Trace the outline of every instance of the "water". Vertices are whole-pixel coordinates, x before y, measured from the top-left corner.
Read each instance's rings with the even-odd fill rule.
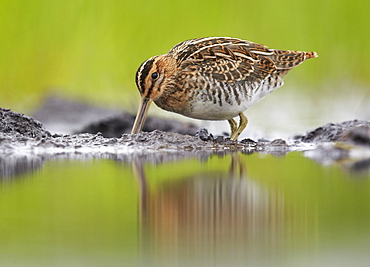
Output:
[[[1,159],[0,230],[0,266],[231,266],[368,266],[370,242],[370,180],[367,172],[355,172],[339,162],[330,166],[323,166],[303,156],[301,152],[291,152],[284,156],[277,156],[262,154],[236,154],[191,156],[180,159],[170,154],[154,154],[144,160],[140,157],[124,158],[113,156],[90,157],[85,155],[56,155],[52,157],[28,156],[9,156]]]

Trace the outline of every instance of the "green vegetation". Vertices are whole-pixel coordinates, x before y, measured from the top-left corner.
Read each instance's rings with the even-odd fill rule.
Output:
[[[369,83],[370,55],[365,49],[370,46],[369,19],[370,2],[363,0],[306,0],[260,1],[224,0],[206,1],[193,0],[183,1],[118,1],[114,0],[94,1],[73,0],[57,1],[36,0],[32,1],[12,0],[0,0],[0,106],[25,111],[32,109],[46,93],[51,91],[104,105],[110,104],[131,109],[130,100],[137,96],[134,80],[134,75],[140,63],[150,56],[167,52],[175,44],[186,39],[205,36],[228,36],[237,37],[265,44],[272,48],[317,51],[320,57],[305,63],[290,75],[290,82],[305,87],[315,87],[315,91],[335,89],[348,84],[362,86]]]

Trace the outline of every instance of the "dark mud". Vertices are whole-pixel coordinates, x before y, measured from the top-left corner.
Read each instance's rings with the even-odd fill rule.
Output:
[[[145,151],[148,152],[164,151],[168,152],[181,151],[208,151],[212,152],[219,151],[275,151],[278,146],[281,151],[288,152],[291,146],[285,140],[261,141],[256,141],[248,139],[244,139],[237,142],[233,141],[223,136],[219,136],[215,137],[205,129],[200,129],[193,135],[189,135],[195,131],[186,124],[182,129],[190,130],[190,134],[185,134],[169,132],[160,130],[155,130],[151,132],[143,132],[134,135],[130,134],[121,134],[120,137],[105,137],[101,132],[99,127],[95,128],[98,133],[90,134],[91,133],[66,134],[52,134],[44,128],[41,123],[27,116],[5,109],[0,109],[2,119],[0,123],[0,151],[4,152],[24,150],[28,150],[39,153],[58,151],[69,151],[73,150],[77,152],[86,151],[96,152],[133,153]],[[158,128],[165,127],[165,131],[168,121],[157,124]],[[132,121],[129,120],[126,127],[131,127]],[[111,119],[113,125],[117,120]],[[181,127],[177,127],[171,129],[181,129]],[[103,130],[107,127],[104,123]]]
[[[368,133],[366,130],[370,129],[370,122],[355,120],[350,121],[346,121],[341,123],[333,124],[335,123],[329,123],[310,131],[303,135],[295,136],[294,139],[301,142],[312,143],[316,143],[331,142],[340,140],[344,141],[355,138],[354,136],[362,133],[365,138],[364,144],[367,142],[365,137]],[[359,141],[353,140],[357,143],[362,143]]]
[[[125,133],[130,133],[135,119],[134,115],[110,108],[102,108],[91,105],[69,100],[66,100],[56,96],[51,96],[47,98],[42,106],[32,117],[41,122],[49,131],[54,132],[67,134],[88,133],[94,134],[99,132],[105,137],[120,137]],[[158,129],[167,132],[171,132],[183,134],[195,135],[198,129],[198,127],[190,123],[183,123],[173,120],[168,120],[152,117],[148,117],[143,129],[144,132],[150,132]]]
[[[2,139],[12,140],[16,140],[19,138],[36,138],[49,137],[50,133],[44,129],[43,125],[38,121],[32,118],[25,115],[19,113],[13,112],[9,109],[0,108],[0,132]]]
[[[77,103],[52,99],[43,106],[35,115],[42,123],[35,119],[7,109],[0,109],[0,177],[8,177],[32,169],[40,168],[44,160],[56,158],[110,158],[118,161],[129,162],[137,160],[156,163],[190,157],[206,158],[213,154],[224,154],[232,152],[253,153],[267,153],[280,156],[292,151],[303,151],[304,155],[320,163],[329,164],[347,159],[355,159],[349,163],[349,168],[368,171],[370,167],[370,122],[354,120],[335,124],[330,123],[309,131],[304,134],[285,140],[280,139],[272,140],[257,140],[245,139],[235,142],[224,136],[214,136],[205,129],[199,129],[191,124],[153,118],[148,120],[146,131],[135,135],[128,134],[133,124],[134,116],[129,114],[102,109]],[[79,133],[71,134],[51,134],[44,124],[53,126],[58,122],[58,127],[67,127],[60,132],[74,131]],[[75,129],[79,123],[81,129]]]

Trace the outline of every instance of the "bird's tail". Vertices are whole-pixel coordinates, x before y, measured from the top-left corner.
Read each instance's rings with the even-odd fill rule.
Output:
[[[318,57],[318,54],[315,52],[305,52],[305,60],[312,58],[314,58]]]
[[[269,57],[273,60],[276,65],[278,69],[291,69],[297,66],[307,59],[318,57],[318,54],[315,52],[293,51],[291,50],[273,50],[274,54],[270,56]]]

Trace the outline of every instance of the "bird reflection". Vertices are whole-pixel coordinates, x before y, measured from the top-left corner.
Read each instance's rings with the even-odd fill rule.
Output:
[[[231,246],[241,250],[245,249],[245,245],[250,245],[252,249],[255,243],[271,245],[275,245],[273,236],[279,236],[283,231],[285,209],[283,200],[280,196],[272,194],[264,187],[248,177],[246,164],[241,159],[239,154],[232,154],[229,169],[224,171],[209,171],[201,172],[191,176],[166,182],[152,190],[148,187],[147,180],[142,164],[138,161],[133,163],[133,169],[140,186],[140,212],[141,234],[143,242],[152,244],[156,250],[156,255],[166,252],[168,248],[174,249],[199,248],[204,251],[209,249],[213,251]]]

